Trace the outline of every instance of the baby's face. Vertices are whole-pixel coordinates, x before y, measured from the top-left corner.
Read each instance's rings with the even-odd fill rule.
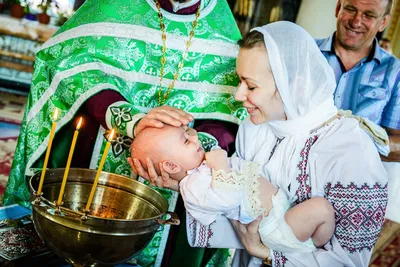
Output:
[[[163,137],[162,141],[165,145],[168,150],[166,154],[169,158],[168,159],[181,166],[183,170],[189,170],[193,169],[197,167],[201,164],[204,159],[205,153],[198,139],[197,133],[190,135],[190,131],[184,129],[180,127],[170,127],[170,126],[165,129],[168,132]]]

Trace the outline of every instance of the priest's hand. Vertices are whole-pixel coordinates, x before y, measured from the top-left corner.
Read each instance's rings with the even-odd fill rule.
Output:
[[[169,177],[169,175],[164,169],[161,162],[159,165],[159,168],[161,176],[158,175],[153,163],[150,158],[146,158],[146,166],[147,172],[138,159],[128,158],[128,162],[138,175],[151,183],[149,184],[162,188],[167,188],[175,191],[179,191],[179,182]]]
[[[269,248],[264,245],[261,240],[258,230],[262,218],[262,214],[258,218],[249,224],[243,224],[236,220],[229,219],[236,233],[242,244],[250,255],[261,259],[265,259],[269,256],[270,252]]]
[[[163,106],[154,108],[147,113],[136,125],[134,129],[134,136],[140,133],[145,128],[150,127],[163,128],[164,124],[168,124],[177,127],[185,126],[194,119],[192,115],[180,109],[175,108],[170,106]]]

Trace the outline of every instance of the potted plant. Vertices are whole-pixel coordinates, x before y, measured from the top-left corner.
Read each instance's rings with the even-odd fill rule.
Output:
[[[29,20],[34,21],[36,20],[36,16],[31,10],[30,4],[28,2],[27,5],[25,7],[25,14],[26,14],[25,18]]]
[[[45,24],[49,24],[50,20],[50,16],[47,14],[48,8],[49,8],[52,1],[50,0],[42,0],[38,7],[40,8],[41,12],[37,17],[39,22],[40,23]]]
[[[10,13],[12,17],[19,18],[23,18],[24,16],[24,6],[22,6],[20,0],[8,0],[7,2],[9,3],[10,7]]]

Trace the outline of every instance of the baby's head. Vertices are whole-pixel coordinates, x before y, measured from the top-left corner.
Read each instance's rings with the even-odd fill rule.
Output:
[[[156,128],[150,127],[145,129],[137,135],[132,144],[130,150],[132,158],[136,158],[141,162],[142,166],[146,167],[146,158],[150,158],[152,160],[158,174],[160,174],[159,163],[161,163],[165,171],[169,174],[171,178],[179,181],[187,175],[187,171],[198,167],[204,159],[205,153],[201,146],[197,135],[189,135],[188,131],[181,127],[176,127],[165,125],[161,128]]]

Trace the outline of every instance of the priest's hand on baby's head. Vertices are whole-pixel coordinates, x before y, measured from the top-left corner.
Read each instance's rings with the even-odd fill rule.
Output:
[[[193,120],[193,116],[186,112],[182,110],[173,107],[167,106],[162,106],[154,108],[147,113],[136,125],[134,131],[134,135],[136,136],[142,131],[146,128],[150,127],[161,128],[166,124],[177,127],[185,126]]]

